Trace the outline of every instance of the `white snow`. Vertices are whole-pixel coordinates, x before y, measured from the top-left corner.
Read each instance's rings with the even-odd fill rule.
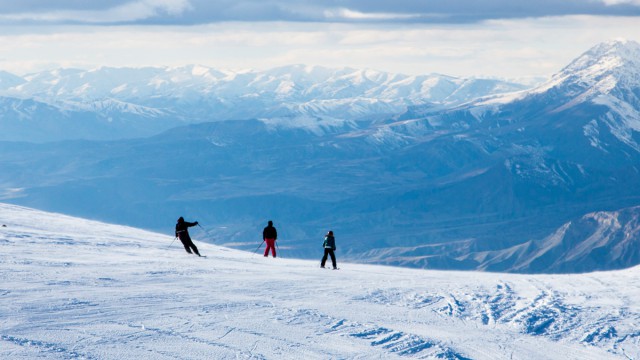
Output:
[[[339,271],[320,269],[318,262],[287,259],[286,239],[279,239],[280,258],[274,259],[204,243],[196,226],[191,234],[206,259],[187,254],[173,236],[100,223],[8,205],[0,206],[0,244],[0,359],[396,359],[409,358],[482,359],[621,359],[640,357],[639,267],[622,271],[574,275],[521,275],[469,272],[442,272],[340,263],[340,246],[350,240],[337,236]],[[321,256],[320,239],[316,245]]]

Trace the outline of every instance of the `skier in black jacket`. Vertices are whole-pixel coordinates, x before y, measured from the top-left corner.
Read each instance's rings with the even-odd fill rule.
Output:
[[[192,249],[196,255],[201,256],[197,248],[191,239],[188,231],[188,227],[199,225],[197,221],[192,223],[184,221],[184,217],[180,217],[177,222],[175,229],[176,238],[177,236],[184,246],[185,250],[190,254],[192,253]]]
[[[321,267],[324,268],[328,256],[330,256],[332,261],[333,269],[336,270],[337,268],[336,260],[334,251],[336,250],[335,239],[333,233],[333,231],[329,231],[324,239],[323,245],[324,251],[324,255],[321,261]]]
[[[268,226],[263,229],[263,239],[266,243],[266,249],[265,247],[264,257],[268,256],[269,251],[270,249],[274,258],[276,257],[276,250],[275,243],[277,239],[277,231],[275,227],[273,227],[273,222],[268,220]]]

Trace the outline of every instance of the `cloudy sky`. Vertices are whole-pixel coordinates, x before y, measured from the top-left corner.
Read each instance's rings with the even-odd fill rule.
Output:
[[[456,76],[485,76],[507,78],[548,76],[559,70],[574,58],[599,42],[623,38],[640,42],[640,0],[288,0],[19,0],[0,0],[0,69],[22,75],[30,72],[61,67],[91,68],[101,66],[174,66],[197,64],[226,69],[265,69],[292,64],[321,65],[331,67],[349,66],[409,74],[439,73]]]

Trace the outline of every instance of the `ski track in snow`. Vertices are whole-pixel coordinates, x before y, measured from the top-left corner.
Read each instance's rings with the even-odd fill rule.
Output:
[[[432,271],[340,263],[341,271],[323,271],[316,262],[279,258],[275,259],[206,244],[195,240],[206,259],[187,254],[170,236],[0,204],[0,238],[0,359],[408,359],[640,359],[640,307],[637,303],[639,267],[622,271],[572,275],[526,275]]]

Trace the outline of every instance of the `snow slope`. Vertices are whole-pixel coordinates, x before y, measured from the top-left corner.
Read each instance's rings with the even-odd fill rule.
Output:
[[[0,250],[0,359],[359,359],[430,358],[463,359],[621,359],[640,357],[639,267],[623,271],[555,276],[429,271],[340,263],[340,241],[347,241],[337,234],[339,271],[319,269],[317,262],[287,259],[286,239],[279,240],[282,257],[275,259],[198,242],[198,227],[191,232],[205,259],[186,254],[171,236],[0,204]]]

